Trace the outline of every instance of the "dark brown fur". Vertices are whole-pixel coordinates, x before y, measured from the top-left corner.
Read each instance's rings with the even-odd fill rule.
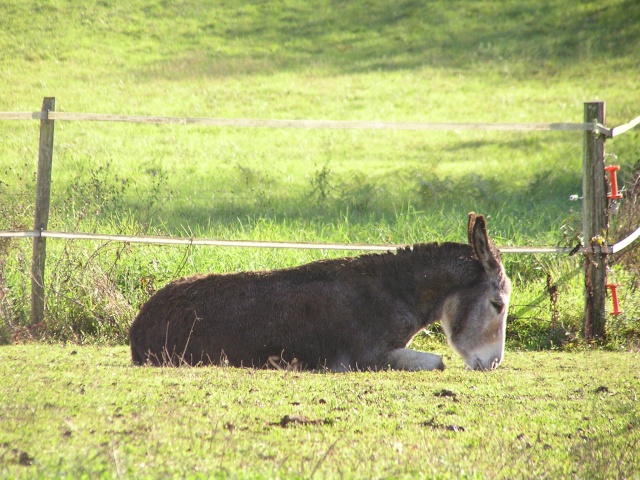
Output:
[[[450,294],[472,288],[485,274],[470,245],[447,243],[440,245],[433,243],[404,248],[395,253],[373,254],[358,257],[319,261],[293,268],[273,271],[195,276],[172,282],[156,293],[142,308],[129,330],[133,362],[137,364],[227,364],[235,366],[262,367],[274,356],[306,368],[355,369],[384,368],[385,354],[394,349],[404,348],[417,332],[441,317],[444,299]]]

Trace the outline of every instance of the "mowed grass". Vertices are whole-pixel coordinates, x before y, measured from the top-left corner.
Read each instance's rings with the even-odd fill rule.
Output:
[[[106,348],[32,344],[3,347],[0,353],[0,475],[5,478],[156,478],[160,477],[221,478],[635,478],[640,470],[640,421],[636,402],[640,393],[639,354],[583,350],[573,353],[509,353],[498,370],[488,373],[466,371],[446,347],[443,351],[448,368],[443,372],[406,373],[390,372],[337,374],[224,368],[172,368],[132,367],[127,347]]]

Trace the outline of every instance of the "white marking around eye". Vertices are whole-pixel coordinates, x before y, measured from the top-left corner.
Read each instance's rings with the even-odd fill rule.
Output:
[[[455,307],[459,299],[452,297],[445,302],[442,316],[440,320],[441,325],[447,337],[448,342],[452,349],[461,357],[468,368],[474,369],[489,370],[497,367],[501,362],[504,354],[505,332],[504,318],[508,308],[508,300],[505,304],[503,314],[498,317],[494,317],[491,321],[485,324],[485,328],[502,323],[501,328],[495,328],[495,334],[490,338],[488,342],[473,348],[466,349],[465,344],[464,332],[461,338],[456,338],[458,345],[451,341],[452,329],[450,312],[455,312]],[[487,308],[495,315],[495,310],[487,301]]]

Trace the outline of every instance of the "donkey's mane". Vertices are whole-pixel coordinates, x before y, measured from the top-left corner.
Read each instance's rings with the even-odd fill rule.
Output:
[[[440,257],[453,254],[458,255],[463,254],[467,254],[471,255],[472,249],[470,245],[466,244],[451,242],[446,242],[441,244],[437,242],[433,242],[429,243],[422,243],[411,245],[398,249],[397,254],[403,255],[406,254],[415,254],[426,257],[431,256],[436,256]]]
[[[381,274],[387,274],[397,270],[407,273],[414,267],[418,267],[426,263],[433,264],[434,268],[441,263],[449,263],[453,260],[473,261],[473,253],[470,245],[450,242],[442,243],[432,242],[434,243],[415,244],[400,248],[396,252],[390,251],[383,253],[376,253],[364,254],[360,256],[321,260],[307,264],[282,270],[263,273],[271,275],[284,275],[290,277],[300,275],[309,280],[320,280],[339,277],[356,273],[361,275],[374,276]]]

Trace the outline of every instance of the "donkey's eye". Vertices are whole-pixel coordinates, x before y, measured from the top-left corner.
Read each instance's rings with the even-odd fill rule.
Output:
[[[493,307],[494,307],[498,314],[502,313],[504,309],[505,305],[500,301],[492,301],[490,302]]]

